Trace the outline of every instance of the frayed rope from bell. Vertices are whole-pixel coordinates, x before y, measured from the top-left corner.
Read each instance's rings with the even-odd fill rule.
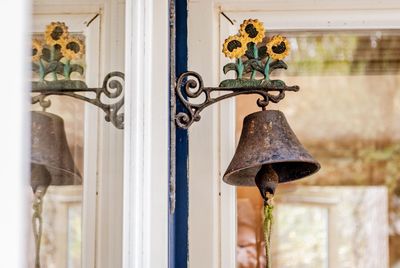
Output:
[[[264,233],[265,244],[266,262],[266,268],[270,268],[272,267],[271,256],[271,238],[273,219],[273,211],[274,207],[272,203],[273,201],[273,195],[269,193],[267,193],[267,199],[264,203],[264,221],[263,225]]]

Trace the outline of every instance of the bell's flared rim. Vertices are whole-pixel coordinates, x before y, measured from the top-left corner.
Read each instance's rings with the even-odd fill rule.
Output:
[[[223,181],[228,184],[232,185],[241,186],[256,186],[255,181],[255,176],[261,167],[265,164],[269,164],[273,166],[277,164],[281,164],[290,165],[294,163],[304,165],[308,165],[309,169],[305,170],[308,172],[303,171],[301,176],[295,178],[291,178],[283,180],[282,181],[280,177],[279,183],[284,183],[296,180],[302,179],[309,176],[314,174],[320,170],[321,166],[319,162],[311,160],[286,159],[288,160],[278,160],[270,161],[267,163],[261,163],[233,170],[227,170],[223,177]],[[255,170],[253,178],[250,174],[247,179],[240,178],[234,179],[235,175],[241,172],[248,170]]]
[[[57,167],[53,165],[46,163],[47,164],[43,163],[37,161],[31,160],[31,163],[34,164],[41,165],[45,166],[48,171],[49,171],[52,178],[50,185],[81,185],[82,183],[82,177],[78,169],[77,168],[73,171]]]

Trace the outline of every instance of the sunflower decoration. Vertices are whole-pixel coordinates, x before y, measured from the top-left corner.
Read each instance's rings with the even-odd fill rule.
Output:
[[[68,35],[68,27],[62,22],[52,22],[51,24],[47,25],[45,32],[45,39],[47,44],[49,45],[53,45],[58,44],[64,40]]]
[[[34,73],[38,73],[40,78],[40,82],[46,81],[47,82],[53,82],[57,83],[61,80],[65,81],[70,79],[71,74],[75,72],[83,76],[84,68],[80,63],[71,63],[71,60],[82,58],[85,52],[84,42],[79,38],[74,35],[72,36],[68,33],[68,28],[64,22],[52,22],[46,26],[44,33],[44,41],[40,42],[39,40],[33,40],[32,45],[32,69]]]
[[[64,57],[68,60],[77,59],[81,57],[83,55],[84,51],[84,46],[83,42],[79,39],[74,37],[69,37],[69,38],[62,41],[61,44],[61,52]]]
[[[42,50],[43,48],[41,44],[38,40],[34,39],[32,42],[32,61],[39,61],[42,55]]]
[[[240,29],[239,31],[240,35],[247,38],[248,42],[252,42],[256,44],[261,42],[265,36],[265,29],[263,25],[263,23],[256,19],[249,19],[242,21],[244,22],[240,25]]]
[[[232,58],[230,59],[238,58],[238,59],[244,55],[247,49],[247,44],[248,40],[244,36],[235,35],[228,37],[224,42],[222,51],[225,55],[227,57]]]
[[[290,51],[290,45],[286,37],[284,37],[280,35],[276,35],[271,38],[271,39],[267,44],[267,52],[269,56],[273,59],[277,60],[281,60],[287,56],[289,56],[288,55]]]
[[[266,44],[262,42],[266,36],[266,30],[262,22],[256,19],[245,19],[241,25],[237,35],[231,36],[225,40],[222,51],[226,57],[237,60],[226,64],[223,68],[223,72],[226,74],[231,71],[236,71],[236,79],[229,79],[223,80],[220,84],[221,87],[273,87],[278,88],[285,84],[282,80],[270,79],[270,73],[277,69],[286,69],[287,65],[282,60],[289,55],[290,49],[290,45],[286,37],[279,35],[273,36]]]

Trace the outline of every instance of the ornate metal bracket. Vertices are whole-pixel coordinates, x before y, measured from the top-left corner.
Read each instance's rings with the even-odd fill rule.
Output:
[[[291,91],[295,92],[299,91],[299,86],[287,86],[282,83],[271,83],[266,86],[260,87],[204,87],[203,81],[201,77],[198,73],[191,71],[181,74],[179,78],[178,78],[175,90],[176,95],[185,108],[186,111],[180,112],[175,115],[176,124],[180,127],[186,129],[190,127],[192,123],[201,119],[200,113],[207,107],[215,103],[228,98],[244,94],[257,94],[261,96],[257,101],[257,105],[264,110],[270,101],[274,103],[277,103],[285,97],[285,91]],[[203,93],[205,98],[201,103],[193,103],[192,100],[200,98]],[[210,96],[214,92],[227,92],[226,94],[215,97]],[[277,92],[277,94],[272,94],[269,92]]]
[[[70,80],[69,83],[65,83],[65,80],[55,81],[32,82],[32,93],[38,93],[32,97],[32,104],[39,103],[43,108],[47,108],[51,105],[51,101],[47,99],[48,96],[53,95],[60,95],[67,96],[82,100],[97,106],[105,112],[105,120],[112,123],[117,129],[124,129],[124,113],[120,111],[124,103],[124,98],[123,94],[124,88],[124,73],[120,72],[111,72],[105,76],[102,87],[98,88],[88,88],[83,81],[76,81]],[[96,95],[92,98],[77,93],[84,93],[86,92],[91,92]],[[106,103],[101,99],[107,98],[113,103]]]

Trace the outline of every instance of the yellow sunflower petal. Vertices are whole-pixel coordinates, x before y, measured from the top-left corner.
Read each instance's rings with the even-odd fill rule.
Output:
[[[290,51],[290,45],[286,37],[284,37],[280,35],[276,35],[271,38],[271,39],[267,44],[267,52],[269,56],[273,59],[277,60],[281,60],[287,56],[289,56],[288,55]]]
[[[43,48],[41,44],[38,40],[34,39],[32,42],[32,61],[38,61],[42,55],[42,50]]]
[[[234,58],[238,58],[242,57],[245,53],[247,49],[247,47],[248,39],[244,37],[238,35],[234,35],[227,38],[224,43],[223,46],[222,52],[224,53],[226,57],[233,59]]]
[[[84,53],[84,46],[83,42],[79,38],[71,37],[69,38],[64,40],[60,43],[61,45],[61,52],[66,59],[70,60],[80,58]]]
[[[249,41],[256,43],[256,44],[262,41],[265,36],[265,29],[262,22],[261,22],[256,19],[248,19],[243,21],[244,22],[240,25],[240,29],[239,31],[240,35],[245,37],[249,39]]]
[[[47,25],[45,32],[45,40],[48,45],[53,45],[58,44],[64,39],[68,37],[68,27],[62,22],[52,22],[51,24]]]

